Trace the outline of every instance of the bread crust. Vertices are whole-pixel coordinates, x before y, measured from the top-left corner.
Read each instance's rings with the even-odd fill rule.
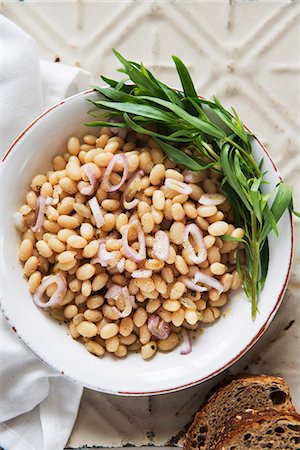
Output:
[[[300,415],[294,411],[288,412],[273,410],[269,409],[264,411],[256,411],[252,410],[239,414],[226,423],[222,430],[219,430],[219,433],[215,443],[211,446],[211,450],[228,450],[232,444],[236,444],[235,441],[242,437],[246,433],[260,434],[259,433],[263,424],[269,423],[278,426],[286,421],[291,426],[295,426],[295,431],[290,432],[299,439],[298,443],[293,442],[294,447],[283,447],[292,450],[296,450],[300,449]],[[288,442],[282,441],[282,435],[279,435],[279,441],[288,444]],[[270,440],[275,439],[274,436],[270,436]],[[246,446],[238,448],[251,448]]]
[[[269,407],[279,411],[295,411],[294,407],[292,403],[288,386],[282,378],[269,375],[242,375],[227,379],[217,386],[213,390],[209,395],[206,401],[199,411],[196,415],[192,424],[187,432],[184,444],[184,450],[212,450],[207,447],[207,442],[205,442],[205,427],[208,428],[208,418],[211,409],[220,405],[220,409],[224,404],[224,400],[228,394],[236,389],[241,389],[241,395],[246,387],[252,385],[264,386],[267,389],[274,389],[284,393],[285,399],[283,403],[275,405],[271,403]],[[227,412],[226,421],[230,420],[237,412],[233,410],[231,415]],[[265,404],[262,408],[258,408],[256,404],[255,409],[267,409]],[[200,437],[201,428],[204,434]],[[212,432],[217,435],[217,429]],[[252,404],[248,407],[253,409]],[[207,428],[206,432],[211,433]],[[197,440],[197,446],[195,443]]]

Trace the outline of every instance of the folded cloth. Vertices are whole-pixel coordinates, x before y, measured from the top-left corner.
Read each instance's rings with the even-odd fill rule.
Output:
[[[59,375],[38,360],[36,356],[28,350],[11,330],[1,314],[0,319],[1,360],[0,365],[0,445],[6,450],[25,450],[29,449],[44,450],[59,450],[65,447],[76,418],[82,393],[82,388]],[[60,100],[87,88],[91,80],[91,75],[81,69],[39,60],[39,52],[36,44],[28,35],[7,19],[0,15],[1,46],[0,111],[0,153],[1,157],[20,132],[39,114],[47,107]]]

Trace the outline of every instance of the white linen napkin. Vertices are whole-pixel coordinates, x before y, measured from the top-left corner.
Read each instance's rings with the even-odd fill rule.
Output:
[[[6,450],[59,450],[65,447],[76,418],[82,393],[82,388],[59,375],[38,360],[34,354],[29,351],[11,330],[0,313],[0,348],[1,352],[0,371],[0,445]],[[28,35],[7,19],[0,15],[1,50],[0,59],[1,64],[0,93],[0,156],[2,157],[10,145],[22,130],[39,114],[47,107],[60,100],[87,88],[91,80],[90,74],[81,69],[39,60],[39,53],[37,45]]]

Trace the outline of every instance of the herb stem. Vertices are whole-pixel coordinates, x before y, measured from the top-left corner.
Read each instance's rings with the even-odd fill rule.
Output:
[[[257,222],[254,211],[251,214],[251,233],[252,237],[251,241],[251,245],[253,256],[252,280],[251,298],[252,308],[252,319],[254,320],[256,316],[257,305],[258,295],[258,286],[259,266],[260,258],[259,260],[260,251],[259,247],[259,243],[257,239]]]

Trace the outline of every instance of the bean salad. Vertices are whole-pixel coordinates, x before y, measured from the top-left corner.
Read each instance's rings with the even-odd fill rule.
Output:
[[[14,217],[17,229],[22,233],[19,256],[35,304],[47,312],[55,319],[67,322],[71,336],[85,345],[87,350],[98,357],[110,352],[121,359],[131,352],[140,352],[145,361],[152,358],[157,351],[168,352],[180,345],[182,355],[192,350],[190,333],[218,319],[231,291],[240,288],[241,282],[236,266],[237,249],[241,244],[221,239],[225,235],[243,239],[244,229],[234,227],[231,206],[220,188],[221,172],[209,169],[199,172],[188,171],[167,159],[154,140],[129,129],[102,127],[99,136],[85,135],[82,141],[74,135],[68,139],[66,152],[53,158],[51,171],[34,176],[24,203]]]

